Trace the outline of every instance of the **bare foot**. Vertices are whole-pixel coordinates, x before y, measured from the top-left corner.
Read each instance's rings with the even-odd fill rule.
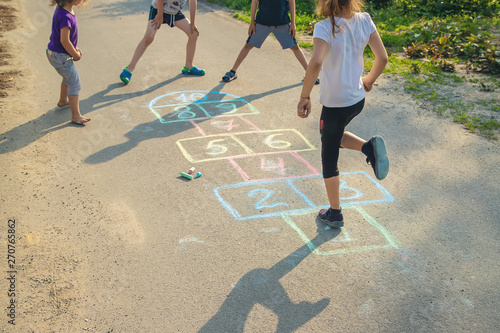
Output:
[[[76,119],[71,119],[71,122],[79,125],[83,125],[91,120],[92,119],[88,118],[82,116]]]
[[[57,104],[58,107],[63,107],[69,105],[69,100],[68,100],[61,102],[60,100]]]

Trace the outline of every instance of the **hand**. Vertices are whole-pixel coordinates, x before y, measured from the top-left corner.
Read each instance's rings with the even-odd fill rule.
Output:
[[[296,28],[295,24],[290,24],[289,33],[290,34],[291,34],[294,39],[296,35]]]
[[[366,77],[365,77],[363,78],[362,79],[362,80],[365,92],[368,92],[372,90],[373,86],[373,82],[371,82],[366,79]]]
[[[155,30],[159,30],[160,29],[162,24],[163,24],[163,11],[158,10],[157,16],[152,20],[150,21],[152,26]]]
[[[194,23],[190,23],[191,30],[191,34],[194,34],[196,31],[197,36],[199,36],[199,34],[200,34],[198,29],[196,25]]]
[[[311,103],[310,99],[300,98],[299,102],[297,106],[297,113],[300,118],[307,118],[311,111]]]
[[[75,62],[80,60],[82,57],[82,51],[78,48],[76,48],[77,56],[74,56],[72,57]]]
[[[250,26],[248,31],[248,35],[251,36],[255,33],[256,29],[255,27],[255,23],[250,23]]]

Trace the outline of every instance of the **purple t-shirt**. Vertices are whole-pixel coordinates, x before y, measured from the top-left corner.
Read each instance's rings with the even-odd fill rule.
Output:
[[[69,54],[65,49],[61,43],[60,39],[61,33],[61,29],[68,27],[70,28],[70,40],[74,47],[77,48],[78,38],[78,31],[76,15],[72,14],[64,9],[58,6],[57,5],[53,17],[52,28],[52,32],[50,37],[50,41],[48,45],[48,49],[55,52],[61,53],[65,53]]]

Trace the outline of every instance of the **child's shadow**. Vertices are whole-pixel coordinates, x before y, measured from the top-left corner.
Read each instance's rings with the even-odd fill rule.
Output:
[[[98,164],[107,162],[131,150],[144,141],[156,138],[165,138],[192,129],[193,125],[188,121],[177,121],[177,110],[162,116],[163,119],[176,119],[176,122],[168,124],[162,123],[159,119],[149,122],[140,124],[136,126],[125,135],[127,141],[116,145],[107,147],[93,154],[85,159],[85,163],[92,164]],[[216,102],[225,103],[224,99],[227,94],[220,92],[225,85],[224,81],[220,83],[208,91],[214,94],[215,98],[208,103],[203,103],[204,110],[211,114],[223,115],[226,113],[234,114],[234,109],[228,109],[224,112]],[[227,101],[236,108],[245,107],[253,101],[269,95],[281,92],[302,85],[298,83],[257,94],[251,94],[243,97],[239,97],[235,100]],[[196,109],[195,105],[202,104],[196,101],[182,107],[187,110]],[[186,120],[205,121],[212,118],[203,117],[201,118],[196,118]]]
[[[38,140],[48,134],[69,126],[80,127],[84,127],[69,122],[71,115],[69,106],[61,108],[54,108],[36,118],[5,132],[0,135],[0,154],[3,154],[21,149]],[[178,75],[170,79],[147,88],[143,91],[110,95],[109,93],[118,88],[123,87],[123,83],[115,83],[111,84],[105,89],[79,102],[82,115],[88,115],[92,112],[135,97],[146,95],[171,83],[183,76],[182,73]],[[92,121],[88,126],[92,126]]]
[[[313,318],[326,308],[331,301],[326,298],[322,299],[315,303],[303,302],[296,304],[291,301],[279,280],[291,271],[314,250],[322,244],[335,238],[342,231],[338,229],[331,229],[316,218],[318,234],[308,243],[302,246],[269,269],[257,268],[245,274],[236,284],[216,314],[201,328],[199,332],[243,332],[245,323],[250,312],[255,304],[261,304],[275,313],[278,317],[278,324],[276,332],[291,332],[297,329]]]

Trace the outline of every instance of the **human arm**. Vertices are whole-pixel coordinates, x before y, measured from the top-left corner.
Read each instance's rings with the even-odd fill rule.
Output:
[[[250,36],[255,33],[255,19],[259,0],[252,0],[251,7],[251,14],[250,18],[251,18],[250,26],[248,31],[248,35]]]
[[[75,61],[77,61],[81,59],[82,55],[81,51],[77,48],[74,47],[70,40],[70,28],[71,27],[67,26],[63,28],[62,28],[60,32],[60,41],[62,45],[64,48],[73,59]]]
[[[296,11],[295,4],[295,0],[289,0],[290,16],[291,21],[289,30],[289,34],[291,34],[294,39],[296,34],[295,13],[295,9]]]
[[[382,73],[388,61],[387,53],[379,34],[376,30],[371,35],[368,43],[371,49],[375,56],[375,59],[372,68],[366,77],[363,77],[362,79],[365,91],[368,92],[373,88],[373,84]]]
[[[164,0],[157,0],[157,14],[155,18],[151,20],[151,23],[156,30],[160,29],[163,23],[163,16]]]
[[[297,108],[297,112],[299,117],[303,118],[307,118],[311,111],[311,107],[310,94],[315,84],[317,78],[321,69],[324,57],[328,48],[328,43],[324,40],[320,38],[314,38],[313,43],[314,47],[312,56],[307,67],[299,102]]]
[[[195,19],[197,8],[197,0],[189,0],[190,17],[190,21],[191,33],[195,32],[195,30],[198,34],[199,36],[199,31],[196,25],[195,24]]]

